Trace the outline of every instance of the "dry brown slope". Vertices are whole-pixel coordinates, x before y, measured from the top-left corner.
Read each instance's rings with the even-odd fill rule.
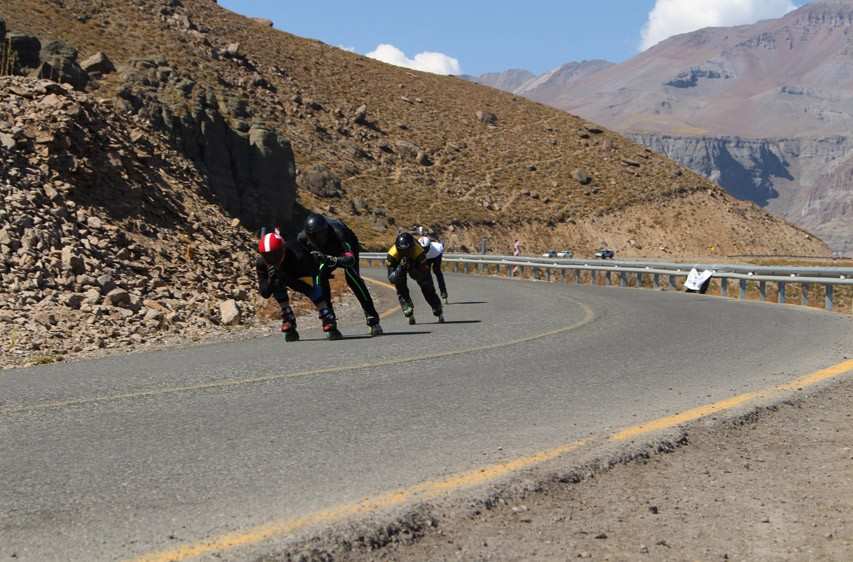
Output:
[[[93,0],[66,0],[61,7],[47,0],[8,0],[1,9],[11,28],[66,40],[87,55],[101,49],[121,64],[133,56],[161,54],[177,72],[224,94],[246,96],[252,119],[279,128],[291,141],[301,170],[323,163],[342,179],[343,198],[322,200],[303,189],[299,194],[301,206],[334,212],[352,223],[370,246],[385,245],[396,230],[383,215],[393,216],[398,226],[431,225],[455,246],[469,245],[485,234],[498,246],[522,232],[531,251],[564,244],[584,253],[604,241],[628,253],[701,253],[714,244],[719,253],[760,253],[810,254],[826,252],[823,244],[754,208],[742,208],[711,183],[610,132],[587,132],[578,118],[514,96],[460,80],[396,68],[313,41],[268,28],[223,9],[210,0],[120,0],[110,3]],[[214,56],[232,42],[239,42],[243,62]],[[498,117],[497,127],[489,128],[476,118],[476,111],[492,112]],[[99,94],[112,94],[122,86],[116,76],[101,83]],[[368,125],[355,123],[355,109],[367,106]],[[592,183],[582,186],[573,175],[578,168],[591,175]],[[690,230],[691,220],[706,223],[701,241]],[[191,21],[190,29],[180,29],[171,18],[176,14]],[[418,164],[416,152],[400,142],[414,143],[425,155]],[[674,220],[669,207],[683,207],[682,221]],[[601,227],[613,223],[625,236]]]

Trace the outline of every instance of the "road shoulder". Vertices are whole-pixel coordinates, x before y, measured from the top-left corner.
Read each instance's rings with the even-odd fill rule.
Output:
[[[287,560],[294,555],[317,559],[332,551],[335,560],[354,562],[372,560],[552,560],[557,559],[634,560],[848,560],[853,543],[853,381],[846,379],[808,397],[799,397],[725,421],[704,420],[692,426],[673,442],[607,467],[582,469],[572,477],[508,488],[488,502],[439,509],[424,507],[380,531],[344,534],[327,544],[320,540],[263,560]]]

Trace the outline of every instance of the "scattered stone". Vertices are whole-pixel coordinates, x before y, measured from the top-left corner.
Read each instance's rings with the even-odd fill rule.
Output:
[[[79,309],[86,299],[85,295],[74,293],[61,295],[59,301],[59,302],[65,306],[69,308],[75,309]]]
[[[622,158],[621,161],[624,164],[631,167],[640,167],[641,163],[635,160],[630,159],[626,158]]]
[[[80,63],[81,68],[86,72],[90,74],[95,73],[108,74],[116,71],[115,67],[109,58],[102,52],[98,52]]]
[[[235,300],[230,299],[221,303],[219,308],[220,310],[221,323],[226,326],[233,326],[239,324],[241,320],[239,309]]]
[[[582,185],[588,185],[592,182],[592,178],[583,170],[579,169],[575,169],[572,173],[572,177],[579,183]]]
[[[360,105],[356,110],[353,117],[353,122],[360,125],[368,125],[367,109],[367,105]]]
[[[61,252],[61,262],[64,270],[75,275],[79,275],[85,273],[85,263],[82,257],[76,254],[76,249],[70,246],[64,246]]]
[[[498,120],[497,116],[494,113],[482,111],[477,111],[476,114],[477,119],[482,123],[488,125],[496,125]]]
[[[254,17],[250,19],[261,26],[272,28],[274,27],[274,23],[272,20],[264,18]]]
[[[304,173],[301,180],[302,187],[314,194],[320,197],[342,197],[342,192],[340,179],[336,176],[324,165],[316,165],[310,170]]]
[[[105,301],[106,303],[115,307],[124,307],[129,306],[131,301],[129,292],[119,287],[108,292],[105,297]]]

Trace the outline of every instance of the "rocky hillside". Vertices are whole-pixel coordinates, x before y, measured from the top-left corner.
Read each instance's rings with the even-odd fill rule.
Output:
[[[506,251],[512,238],[522,237],[529,251],[567,245],[583,255],[604,242],[627,254],[702,254],[712,247],[719,253],[824,253],[826,248],[803,233],[750,207],[741,207],[711,183],[617,135],[565,113],[459,79],[430,75],[393,67],[313,41],[296,37],[220,8],[213,0],[63,0],[6,0],[0,9],[18,46],[32,45],[35,38],[52,48],[32,49],[16,63],[23,72],[49,74],[63,81],[96,54],[103,53],[116,69],[90,69],[84,89],[112,102],[118,110],[148,122],[199,168],[209,198],[251,227],[275,221],[290,229],[305,211],[317,209],[337,215],[353,225],[370,248],[387,247],[398,228],[424,223],[456,249],[474,248],[484,236],[493,248]],[[706,231],[696,237],[694,220],[703,222]],[[674,207],[684,210],[677,221]]]
[[[853,206],[853,189],[844,179],[851,157],[849,133],[853,124],[853,66],[849,54],[853,44],[853,0],[824,0],[815,1],[779,19],[731,28],[709,28],[671,38],[624,63],[602,68],[580,80],[568,80],[555,89],[527,88],[525,96],[608,125],[721,183],[730,193],[758,203],[775,214],[814,231],[839,251],[853,251],[853,220],[842,221],[838,211]]]
[[[184,339],[198,338],[231,324],[252,324],[255,314],[252,238],[237,220],[224,215],[195,164],[180,153],[142,117],[115,111],[106,103],[47,80],[0,77],[0,242],[0,367],[23,363],[56,360],[63,357],[162,342],[179,335]]]

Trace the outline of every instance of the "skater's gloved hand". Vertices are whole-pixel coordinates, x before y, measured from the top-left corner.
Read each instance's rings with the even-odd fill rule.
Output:
[[[268,271],[270,285],[274,287],[280,285],[281,280],[278,271],[274,267],[270,267]]]
[[[404,273],[402,266],[401,266],[389,272],[388,278],[389,282],[393,284],[397,284],[401,277]]]
[[[403,257],[400,261],[400,267],[403,268],[407,268],[409,265],[409,258],[405,257]]]
[[[334,256],[326,255],[319,251],[311,251],[311,254],[318,263],[332,266],[336,266],[338,262],[338,258]]]

